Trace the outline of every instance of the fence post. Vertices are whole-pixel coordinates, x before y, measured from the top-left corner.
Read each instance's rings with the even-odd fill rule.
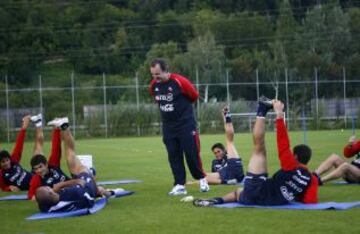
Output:
[[[287,121],[287,125],[288,129],[290,129],[290,109],[289,102],[288,87],[288,70],[289,69],[285,68],[285,89],[286,95],[285,93],[286,97],[286,107],[288,114],[288,119],[289,121]]]
[[[72,102],[72,113],[73,125],[72,127],[73,131],[73,135],[75,139],[76,136],[76,128],[75,130],[76,123],[75,106],[75,101],[74,84],[74,71],[72,71],[71,76],[71,86]]]
[[[347,119],[346,104],[346,71],[344,66],[343,68],[343,96],[344,112],[344,125],[345,125],[344,127],[346,130],[347,126]]]
[[[318,69],[315,67],[314,71],[315,75],[315,95],[316,111],[316,129],[318,129],[319,121],[319,114],[318,97]]]
[[[230,98],[229,83],[229,69],[226,69],[226,81],[227,95],[227,103],[230,107]]]
[[[42,92],[42,77],[43,76],[39,75],[39,97],[40,101],[39,99],[40,107],[40,113],[43,113],[43,107]]]
[[[257,96],[257,100],[259,100],[259,76],[258,69],[257,67],[255,71],[256,73],[256,88]]]
[[[106,99],[107,101],[106,90],[106,77],[104,71],[103,73],[103,77],[102,75],[103,81],[103,94],[104,110],[104,116],[105,132],[105,137],[108,138],[108,130],[107,113],[107,103]]]
[[[10,122],[10,115],[9,117],[10,112],[9,107],[9,93],[8,82],[8,78],[6,74],[5,77],[5,85],[6,101],[6,108],[7,124],[7,141],[9,144],[10,140],[10,125],[9,120]]]
[[[138,115],[139,113],[139,108],[140,110],[139,101],[139,89],[138,76],[138,72],[136,72],[135,77],[135,81],[136,97],[137,113]],[[140,136],[140,134],[141,136],[140,127],[137,122],[137,135]]]

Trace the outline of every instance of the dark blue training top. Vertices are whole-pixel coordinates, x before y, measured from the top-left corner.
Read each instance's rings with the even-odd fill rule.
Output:
[[[20,190],[28,190],[29,188],[31,179],[33,175],[32,174],[21,167],[20,164],[11,162],[11,167],[7,170],[3,170],[2,172],[3,180],[7,185],[11,185],[16,186],[20,188]]]
[[[196,90],[189,80],[177,74],[172,73],[167,81],[162,82],[158,82],[155,80],[152,81],[150,85],[149,90],[152,95],[159,106],[162,121],[163,125],[164,134],[165,138],[168,132],[170,134],[178,131],[187,126],[196,126],[196,123],[192,103],[198,98],[198,94]]]

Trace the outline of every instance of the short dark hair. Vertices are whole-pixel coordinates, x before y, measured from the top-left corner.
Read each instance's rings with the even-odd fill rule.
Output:
[[[166,73],[169,69],[168,64],[164,61],[166,60],[159,58],[155,58],[157,59],[153,59],[151,62],[151,67],[155,67],[158,64],[160,67],[162,71],[166,71]]]
[[[47,160],[45,156],[40,154],[37,154],[33,156],[30,162],[32,168],[37,165],[42,164],[40,163],[47,164]]]
[[[1,150],[0,153],[0,161],[4,159],[5,158],[9,158],[10,160],[11,157],[8,151],[4,150]]]
[[[213,152],[215,148],[219,148],[223,150],[225,153],[225,148],[223,144],[221,143],[215,143],[211,148],[211,149]]]
[[[297,160],[301,163],[305,165],[310,161],[312,153],[312,151],[310,147],[304,144],[299,144],[301,145],[296,145],[293,149],[293,153],[297,156]]]

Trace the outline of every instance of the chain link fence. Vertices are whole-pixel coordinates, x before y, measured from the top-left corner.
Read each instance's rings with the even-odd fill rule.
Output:
[[[161,133],[161,122],[158,108],[150,96],[148,90],[148,83],[139,78],[137,74],[127,78],[111,75],[88,76],[71,73],[58,75],[48,74],[43,74],[33,79],[32,86],[28,87],[20,87],[9,84],[9,77],[5,75],[0,83],[0,136],[1,140],[10,141],[14,139],[16,132],[21,125],[21,119],[26,114],[44,113],[47,122],[55,117],[66,116],[70,117],[73,134],[78,138],[85,137],[107,137],[157,135]],[[285,103],[288,128],[292,130],[307,129],[316,129],[353,128],[353,132],[358,125],[360,98],[357,91],[360,87],[360,80],[355,77],[347,78],[345,67],[342,74],[335,77],[327,77],[314,68],[314,74],[309,77],[301,77],[293,71],[286,69],[280,73],[264,74],[256,70],[251,78],[243,81],[241,77],[231,77],[228,71],[214,83],[202,82],[202,77],[190,77],[200,93],[200,97],[194,108],[197,116],[200,132],[205,133],[219,133],[223,131],[222,121],[220,111],[225,104],[229,104],[234,115],[234,123],[236,131],[250,131],[255,118],[256,100],[261,95],[265,95],[271,98],[277,97]]]

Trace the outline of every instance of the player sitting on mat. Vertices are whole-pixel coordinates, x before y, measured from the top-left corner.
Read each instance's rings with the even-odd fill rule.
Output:
[[[349,163],[339,156],[335,154],[330,155],[325,161],[321,163],[319,167],[314,171],[318,177],[320,185],[329,181],[337,179],[342,178],[349,183],[360,183],[360,140],[357,140],[355,136],[351,136],[349,140],[348,144],[346,144],[343,150],[343,154],[346,158],[350,158],[355,156],[355,159],[350,163]],[[324,173],[332,171],[325,176],[320,178]]]
[[[0,188],[4,191],[12,191],[17,192],[21,190],[28,190],[31,179],[33,175],[22,167],[20,164],[26,132],[28,126],[30,121],[30,116],[25,116],[23,119],[22,127],[17,137],[15,146],[11,155],[8,151],[4,150],[5,149],[0,150]]]
[[[208,175],[205,177],[209,184],[235,184],[240,182],[244,179],[243,167],[241,159],[234,145],[234,130],[233,126],[230,112],[227,106],[223,108],[222,113],[226,138],[226,142],[227,150],[221,143],[217,143],[213,145],[212,150],[216,158],[213,162],[212,165],[212,170],[216,168],[216,170],[211,173],[205,173]],[[219,166],[214,166],[214,162],[215,161],[226,161]],[[192,182],[188,182],[191,184]]]
[[[265,98],[261,98],[258,105],[257,116],[253,130],[253,134],[254,148],[249,161],[248,170],[246,175],[243,189],[240,188],[222,197],[217,197],[210,199],[198,199],[194,200],[193,204],[200,207],[236,201],[243,204],[268,205],[277,205],[288,204],[289,202],[296,201],[304,203],[317,203],[317,196],[318,182],[316,177],[309,172],[305,165],[307,164],[311,156],[311,149],[305,145],[301,145],[295,146],[292,153],[290,149],[290,144],[284,120],[283,103],[277,100],[269,100]],[[267,169],[267,161],[265,143],[265,117],[267,112],[273,108],[277,116],[276,122],[277,132],[276,130],[277,138],[278,156],[280,161],[281,169],[274,174],[272,178],[268,178]]]

